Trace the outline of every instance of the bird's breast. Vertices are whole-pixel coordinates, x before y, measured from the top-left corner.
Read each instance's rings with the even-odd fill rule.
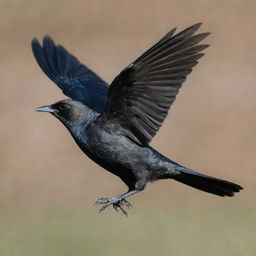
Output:
[[[140,155],[140,147],[118,132],[112,130],[111,132],[102,128],[98,126],[91,126],[87,131],[86,135],[83,139],[81,149],[92,159],[99,164],[105,168],[110,165],[119,167],[131,168],[133,164],[135,165],[134,161],[139,161]]]

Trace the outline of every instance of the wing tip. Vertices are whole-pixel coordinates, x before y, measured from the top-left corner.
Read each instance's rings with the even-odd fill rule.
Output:
[[[199,52],[203,51],[209,47],[211,45],[209,44],[203,44],[199,45],[200,47],[200,48]]]
[[[175,28],[170,29],[168,33],[167,32],[166,37],[167,35],[171,36],[176,32],[177,28],[178,27],[173,27]]]
[[[38,39],[35,37],[31,40],[31,44],[39,43]]]
[[[53,43],[53,40],[51,36],[49,35],[44,35],[43,38],[42,42],[43,41],[52,41]],[[36,43],[40,44],[38,39],[35,37],[31,40],[32,45],[33,44]]]
[[[197,35],[201,35],[203,38],[203,39],[209,36],[210,34],[211,36],[211,32],[205,32]]]
[[[202,23],[203,22],[199,22],[189,27],[188,29],[193,30],[195,32],[196,31],[201,27]]]
[[[33,51],[34,53],[34,51],[37,47],[41,47],[41,46],[38,39],[37,38],[33,38],[31,41],[31,47]]]
[[[53,41],[52,37],[51,36],[46,34],[46,35],[43,36],[43,40],[46,40]]]
[[[43,46],[44,48],[50,45],[55,47],[55,44],[52,38],[50,37],[52,36],[46,35],[43,37]]]
[[[37,38],[33,38],[31,41],[31,45],[33,52],[36,48],[40,47],[41,48],[45,48],[46,46],[51,44],[51,45],[55,46],[55,44],[52,38],[50,37],[52,36],[46,35],[44,36],[43,37],[42,44],[40,44],[40,42]]]

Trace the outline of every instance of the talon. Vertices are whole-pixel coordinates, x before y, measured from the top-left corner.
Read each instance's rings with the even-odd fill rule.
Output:
[[[118,212],[118,205],[116,205],[115,203],[112,205],[114,209]]]
[[[128,215],[126,211],[119,205],[119,207],[123,213],[124,215],[128,217]]]
[[[101,204],[105,204],[109,202],[111,199],[109,198],[101,198],[97,200],[94,204],[95,205]]]
[[[116,203],[113,203],[113,207],[117,212],[119,207],[120,211],[121,210],[124,215],[128,216],[127,212],[121,207],[124,206],[123,200],[119,200],[121,201],[117,201]]]
[[[104,205],[100,208],[99,212],[102,213],[105,209],[111,205],[112,205],[116,212],[117,211],[118,213],[119,209],[120,209],[123,214],[128,217],[128,215],[126,211],[125,211],[123,207],[127,206],[125,207],[129,208],[133,206],[124,198],[123,199],[119,197],[114,197],[116,198],[102,198],[98,199],[95,203],[97,205],[102,204]]]
[[[125,203],[123,204],[127,206],[127,208],[131,208],[133,206],[125,199],[122,200],[123,203]]]
[[[103,211],[110,205],[105,205],[101,207],[99,212],[102,213],[102,211]]]

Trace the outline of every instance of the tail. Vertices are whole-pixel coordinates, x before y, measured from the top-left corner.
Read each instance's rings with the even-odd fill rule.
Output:
[[[243,189],[242,187],[236,184],[220,179],[205,175],[191,170],[184,167],[178,167],[176,170],[180,172],[172,178],[180,182],[200,190],[220,196],[229,196],[229,197],[233,196],[235,192],[238,192]]]

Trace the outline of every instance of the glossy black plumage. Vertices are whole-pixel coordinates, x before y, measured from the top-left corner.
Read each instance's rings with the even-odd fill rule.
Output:
[[[101,211],[110,205],[116,209],[120,209],[125,213],[123,206],[131,207],[125,198],[144,189],[148,182],[168,178],[173,179],[198,189],[220,196],[233,196],[234,193],[243,188],[236,184],[199,173],[182,166],[165,157],[148,145],[162,124],[183,82],[204,54],[200,52],[209,46],[197,44],[210,33],[194,34],[201,24],[196,24],[175,35],[175,28],[166,34],[162,39],[128,66],[114,79],[109,88],[105,82],[70,54],[61,46],[56,46],[50,37],[45,37],[43,41],[43,47],[35,38],[32,42],[32,47],[35,58],[42,69],[63,91],[70,99],[66,99],[51,105],[39,108],[38,111],[49,112],[59,119],[67,128],[79,146],[88,157],[110,172],[118,176],[125,182],[129,189],[127,193],[114,198],[104,198],[97,200],[96,204],[103,204]]]
[[[79,60],[68,52],[65,48],[60,45],[56,46],[52,39],[48,36],[45,36],[43,40],[43,46],[40,45],[37,39],[32,39],[32,49],[35,57],[40,67],[48,77],[60,87],[65,95],[75,100],[82,102],[100,114],[104,109],[107,101],[108,91],[108,84],[92,71],[84,65],[79,62]]]
[[[158,130],[166,116],[171,105],[175,99],[182,84],[186,79],[187,75],[192,71],[192,67],[196,65],[198,59],[204,55],[201,51],[205,49],[209,45],[195,45],[210,34],[208,33],[199,34],[193,37],[193,34],[201,24],[197,24],[173,36],[174,29],[155,45],[131,64],[117,76],[110,86],[108,102],[106,110],[97,122],[107,122],[113,119],[120,124],[123,133],[135,142],[141,145],[145,145],[149,143]]]

